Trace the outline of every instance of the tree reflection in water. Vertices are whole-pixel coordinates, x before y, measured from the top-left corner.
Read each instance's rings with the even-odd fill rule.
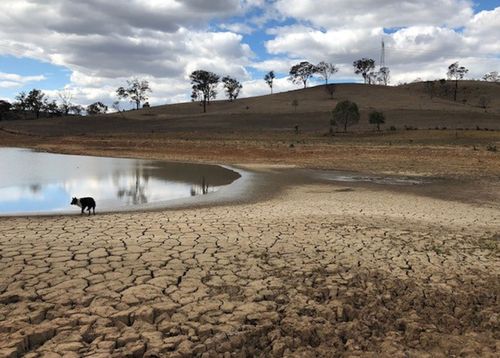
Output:
[[[142,166],[136,167],[134,177],[135,177],[134,184],[129,187],[124,188],[117,185],[119,188],[117,192],[117,196],[121,199],[127,198],[127,204],[131,204],[135,205],[140,204],[144,204],[148,203],[148,199],[146,193],[148,182],[150,177],[148,173],[144,171]],[[115,183],[119,183],[119,173],[115,173],[114,178]]]
[[[42,188],[43,187],[39,184],[32,184],[28,186],[30,187],[29,188],[32,194],[37,194],[41,192]]]
[[[206,183],[205,177],[202,177],[202,180],[201,185],[192,185],[190,191],[191,196],[204,195],[208,194],[209,190],[209,186],[208,183]]]

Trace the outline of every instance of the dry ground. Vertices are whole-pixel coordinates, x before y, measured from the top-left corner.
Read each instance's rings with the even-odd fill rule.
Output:
[[[176,357],[263,356],[331,357],[340,356],[420,356],[429,357],[470,356],[495,357],[500,349],[499,253],[500,210],[400,193],[317,184],[289,188],[273,199],[254,204],[190,210],[102,215],[87,217],[17,218],[0,219],[1,244],[0,351],[3,356],[49,357],[166,356]]]

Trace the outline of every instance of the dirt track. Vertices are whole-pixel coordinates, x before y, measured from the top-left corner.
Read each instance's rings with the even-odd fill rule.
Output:
[[[256,355],[271,356],[453,356],[497,356],[500,347],[499,294],[500,255],[499,251],[500,213],[498,209],[422,197],[341,186],[315,184],[292,187],[274,199],[254,204],[191,210],[70,217],[0,219],[1,276],[0,295],[0,355],[13,357],[24,354],[28,357],[131,356],[211,357]]]

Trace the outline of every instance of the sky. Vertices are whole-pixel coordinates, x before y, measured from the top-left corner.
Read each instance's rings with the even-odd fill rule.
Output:
[[[85,106],[99,100],[109,105],[116,100],[116,89],[132,78],[149,80],[152,90],[149,102],[154,105],[190,101],[190,87],[189,75],[193,70],[202,69],[237,78],[244,85],[240,96],[255,96],[269,93],[269,88],[263,79],[266,72],[273,70],[276,74],[274,92],[301,88],[287,80],[289,67],[303,60],[316,64],[322,60],[335,64],[339,69],[332,82],[363,82],[353,71],[352,61],[365,57],[373,58],[379,66],[382,40],[385,44],[385,65],[391,70],[391,84],[445,78],[448,65],[456,61],[469,69],[468,78],[480,78],[487,72],[500,71],[500,0],[476,1],[464,0],[239,0],[122,0],[118,3],[107,0],[2,0],[3,10],[0,14],[0,99],[12,101],[19,92],[39,88],[56,100],[59,92],[71,93],[74,102]],[[129,108],[130,104],[123,102],[121,108]]]

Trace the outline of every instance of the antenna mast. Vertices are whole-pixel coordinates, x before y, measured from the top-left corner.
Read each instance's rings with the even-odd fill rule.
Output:
[[[383,39],[382,39],[381,43],[381,47],[380,64],[380,68],[386,67],[385,66],[385,43]]]

